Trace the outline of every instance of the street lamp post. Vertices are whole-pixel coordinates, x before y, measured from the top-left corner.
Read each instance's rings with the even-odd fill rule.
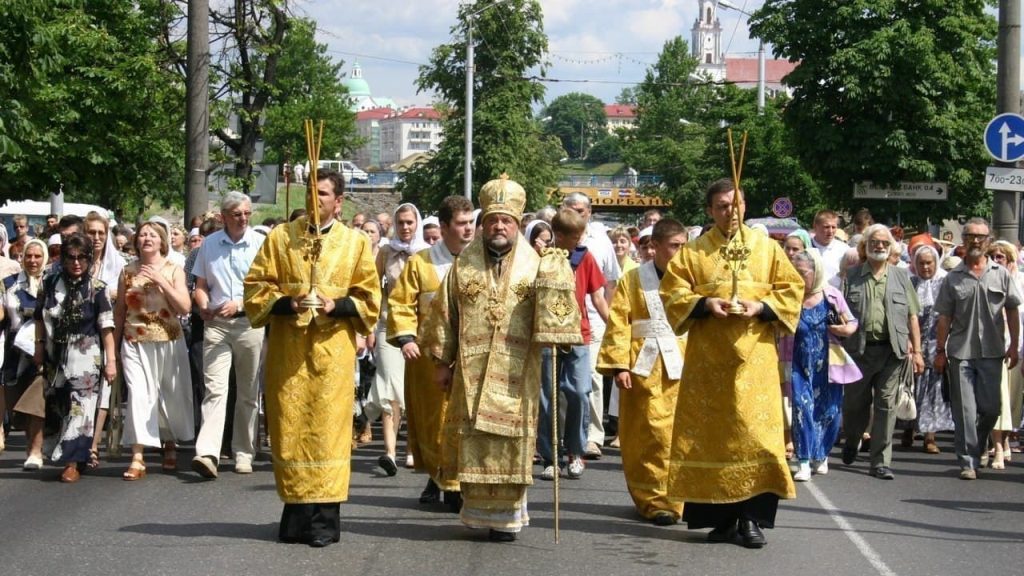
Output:
[[[757,109],[759,114],[763,114],[765,106],[765,91],[766,73],[765,69],[766,61],[764,42],[759,37],[758,66]],[[727,9],[730,9],[748,17],[748,22],[751,14],[737,6],[726,0],[719,0],[719,5]]]
[[[480,9],[469,13],[467,19],[466,63],[465,128],[464,190],[464,195],[467,200],[472,200],[472,170],[473,148],[473,125],[474,75],[473,21],[476,16],[495,6],[508,2],[510,0],[497,0]]]

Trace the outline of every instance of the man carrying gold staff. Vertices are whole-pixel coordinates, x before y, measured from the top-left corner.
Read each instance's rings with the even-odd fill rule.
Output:
[[[683,510],[682,502],[669,502],[666,491],[669,456],[686,339],[685,335],[677,337],[668,323],[659,293],[660,282],[670,261],[687,240],[687,229],[675,219],[662,219],[655,224],[651,236],[654,258],[625,273],[617,285],[597,363],[600,373],[613,376],[619,391],[619,434],[624,471],[628,489],[640,514],[660,526],[674,525],[680,518]]]
[[[371,332],[380,309],[380,285],[367,236],[336,221],[342,200],[344,181],[336,171],[316,173],[317,206],[310,206],[309,215],[272,229],[245,278],[245,309],[254,327],[270,326],[265,381],[267,424],[271,435],[276,488],[285,505],[278,538],[284,542],[302,542],[314,547],[323,547],[340,539],[340,503],[348,498],[351,458],[353,393],[357,335]],[[320,304],[315,310],[300,304],[310,291],[311,259],[319,272],[315,290]],[[320,238],[320,258],[310,258],[312,239]]]
[[[565,252],[554,248],[540,256],[518,232],[526,197],[523,187],[503,176],[484,185],[480,192],[482,235],[463,250],[449,272],[434,301],[434,316],[426,337],[429,353],[437,363],[435,373],[438,384],[450,388],[450,399],[444,423],[444,434],[456,437],[457,449],[442,452],[441,479],[458,479],[462,492],[461,521],[472,528],[489,528],[491,541],[510,542],[528,521],[526,489],[532,482],[532,460],[535,448],[540,382],[540,349],[544,346],[581,343],[580,314],[575,298],[575,280]]]
[[[390,292],[388,303],[387,335],[389,343],[400,349],[405,360],[405,394],[408,436],[407,445],[417,470],[428,472],[430,478],[420,497],[420,502],[426,504],[439,502],[441,490],[445,492],[445,500],[455,513],[459,511],[458,481],[454,478],[443,480],[439,477],[443,419],[447,404],[446,394],[434,382],[433,362],[423,351],[421,335],[430,312],[430,304],[457,255],[472,241],[475,229],[472,203],[462,196],[450,196],[442,201],[438,216],[440,225],[441,241],[411,257]]]
[[[762,234],[756,234],[742,224],[744,201],[730,178],[711,183],[705,195],[706,209],[715,226],[682,248],[669,264],[659,288],[668,321],[677,334],[689,335],[675,418],[667,488],[670,501],[685,504],[683,517],[690,529],[711,527],[710,542],[733,542],[738,534],[744,546],[758,549],[767,543],[761,528],[773,528],[779,498],[795,498],[795,489],[785,458],[782,405],[775,330],[795,331],[803,296],[803,282],[777,242]],[[738,309],[729,312],[735,269]]]

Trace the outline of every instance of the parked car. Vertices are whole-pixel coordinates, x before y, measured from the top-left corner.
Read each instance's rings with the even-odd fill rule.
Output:
[[[346,183],[357,183],[364,184],[368,182],[369,175],[350,161],[340,160],[318,160],[318,170],[333,170],[339,172],[343,177]],[[309,162],[305,163],[305,174],[309,175]]]

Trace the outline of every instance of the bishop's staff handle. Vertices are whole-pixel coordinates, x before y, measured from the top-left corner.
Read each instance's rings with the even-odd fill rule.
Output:
[[[550,398],[551,428],[552,432],[551,437],[554,466],[553,489],[554,527],[554,536],[555,544],[559,543],[560,528],[559,483],[560,476],[559,463],[560,458],[559,451],[558,403],[559,390],[557,378],[557,346],[553,345],[551,349],[551,381]]]

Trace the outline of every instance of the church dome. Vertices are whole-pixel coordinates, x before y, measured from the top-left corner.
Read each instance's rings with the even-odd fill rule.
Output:
[[[351,75],[342,82],[352,98],[368,97],[372,95],[369,85],[363,77],[360,65],[356,62],[352,68]]]

